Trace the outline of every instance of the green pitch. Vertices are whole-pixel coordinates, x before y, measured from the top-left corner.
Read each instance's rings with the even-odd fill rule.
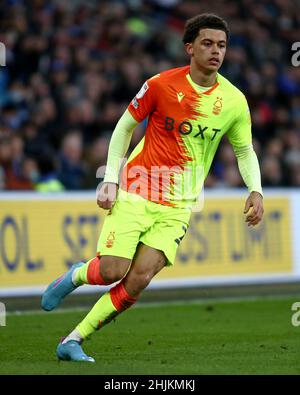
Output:
[[[174,303],[151,306],[143,305],[137,306],[118,317],[116,321],[95,334],[84,346],[86,352],[96,358],[96,364],[57,362],[55,354],[55,348],[60,337],[68,333],[87,313],[82,311],[17,315],[8,315],[5,327],[0,327],[0,374],[300,374],[300,326],[294,327],[291,323],[292,312],[291,307],[297,297],[268,299],[236,301],[218,301],[198,303],[192,302],[178,304]]]

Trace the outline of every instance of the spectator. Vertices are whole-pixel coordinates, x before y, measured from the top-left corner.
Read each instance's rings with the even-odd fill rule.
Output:
[[[82,162],[83,149],[81,133],[77,130],[73,130],[66,135],[63,139],[60,152],[58,164],[59,171],[58,173],[58,177],[66,189],[73,190],[80,190],[83,186],[85,174],[85,167]]]
[[[38,168],[35,170],[33,165],[31,169],[31,176],[32,174],[32,170],[38,172],[38,177],[35,184],[35,191],[46,193],[47,192],[60,192],[66,189],[65,188],[58,178],[57,174],[56,169],[55,163],[51,154],[51,153],[44,152],[39,156],[38,161]]]
[[[60,2],[53,0],[40,0],[16,1],[5,0],[0,3],[0,39],[7,47],[7,67],[0,67],[0,164],[3,174],[2,181],[5,189],[33,189],[30,176],[45,145],[55,153],[53,159],[59,163],[59,178],[67,190],[94,188],[95,170],[106,160],[102,157],[107,150],[107,142],[120,116],[145,79],[165,69],[188,64],[182,48],[181,36],[185,20],[200,12],[215,12],[227,20],[231,29],[230,43],[221,73],[244,91],[251,108],[254,141],[259,150],[258,155],[267,185],[286,186],[298,186],[298,159],[300,147],[295,141],[300,134],[300,67],[292,67],[290,50],[292,42],[299,40],[299,3],[289,0],[272,2],[264,1],[258,3],[253,0],[212,1],[208,5],[203,1],[179,0],[131,1],[91,1],[87,4],[83,0]],[[217,185],[238,185],[240,181],[233,175],[232,168],[235,158],[225,140],[213,165],[213,173],[207,183],[212,188]],[[144,124],[135,133],[133,138],[139,140],[144,132]],[[273,176],[267,173],[267,169],[279,173]]]
[[[268,156],[263,159],[261,167],[262,183],[262,184],[266,186],[277,187],[282,185],[283,181],[282,169],[281,168],[280,162],[276,157],[272,156]]]

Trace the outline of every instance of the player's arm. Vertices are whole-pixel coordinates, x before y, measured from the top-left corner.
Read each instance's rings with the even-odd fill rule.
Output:
[[[119,171],[121,164],[122,159],[124,158],[128,150],[133,133],[134,129],[138,123],[134,117],[131,114],[127,108],[122,116],[119,120],[113,132],[109,145],[107,162],[105,175],[104,182],[119,184]]]
[[[100,208],[107,209],[111,209],[116,199],[118,188],[119,171],[122,161],[128,150],[134,129],[138,123],[136,119],[131,114],[127,108],[126,110],[118,122],[114,130],[110,141],[106,169],[103,183],[97,196],[97,203]]]
[[[114,130],[110,141],[108,153],[107,164],[103,183],[97,195],[97,203],[100,208],[107,209],[111,209],[116,199],[119,181],[119,171],[123,160],[128,150],[135,127],[154,110],[156,102],[156,97],[154,83],[151,79],[143,84],[143,86],[134,98],[118,122]]]
[[[247,187],[250,194],[246,201],[244,211],[246,215],[246,221],[249,226],[258,224],[261,220],[264,212],[263,205],[263,195],[261,183],[261,175],[258,160],[252,144],[251,123],[250,113],[247,102],[244,95],[237,110],[236,118],[233,127],[228,133],[228,137],[237,158],[239,171]]]
[[[246,222],[250,225],[254,225],[258,224],[261,220],[264,212],[263,205],[263,197],[261,183],[261,179],[259,165],[257,157],[252,145],[241,147],[233,147],[235,154],[237,158],[239,170],[242,177],[247,187],[250,194],[246,201],[244,210],[244,214],[246,214]],[[252,207],[251,211],[248,210]]]

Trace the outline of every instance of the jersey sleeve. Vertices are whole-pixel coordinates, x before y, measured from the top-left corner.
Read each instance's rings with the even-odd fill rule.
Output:
[[[240,95],[238,99],[236,106],[236,115],[232,125],[230,129],[227,133],[228,138],[232,146],[237,148],[247,146],[252,143],[251,123],[251,119],[249,107],[246,99],[244,95]]]
[[[261,177],[258,159],[252,145],[241,148],[235,147],[234,151],[237,158],[239,171],[250,193],[254,191],[259,192],[263,196],[262,188],[261,183]]]
[[[132,116],[140,123],[155,110],[157,99],[156,101],[157,95],[157,80],[156,76],[155,76],[145,82],[138,93],[136,95],[131,102],[128,107],[128,109]]]
[[[134,129],[137,124],[136,120],[132,117],[130,113],[126,110],[118,122],[114,130],[110,141],[108,153],[107,164],[105,172],[104,182],[110,182],[118,184],[119,182],[119,172],[124,156],[128,150]]]

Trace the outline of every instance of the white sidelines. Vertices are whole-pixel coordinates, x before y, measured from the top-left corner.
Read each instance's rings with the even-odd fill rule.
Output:
[[[199,277],[195,277],[180,279],[154,280],[148,285],[147,290],[159,290],[204,287],[232,286],[239,285],[279,284],[288,283],[300,281],[300,274],[296,275],[292,274],[288,275],[285,273],[280,273],[276,274],[266,274],[243,276],[227,276]],[[46,286],[19,287],[0,288],[0,297],[41,296],[46,288]],[[85,285],[77,289],[72,293],[78,295],[82,294],[103,293],[109,290],[113,285],[107,286],[99,286]],[[300,284],[299,286],[299,293],[300,291]]]

